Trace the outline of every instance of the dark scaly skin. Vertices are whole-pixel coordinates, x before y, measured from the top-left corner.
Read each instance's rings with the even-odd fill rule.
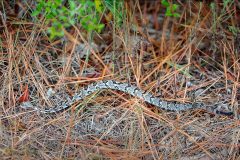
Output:
[[[76,102],[80,100],[82,100],[86,97],[95,92],[104,89],[111,89],[121,91],[123,92],[139,98],[146,102],[147,102],[157,107],[157,108],[166,110],[170,111],[174,111],[176,112],[185,110],[194,109],[198,108],[207,110],[208,111],[216,114],[231,115],[234,113],[230,112],[225,112],[219,111],[214,108],[208,107],[203,103],[178,103],[165,101],[153,96],[152,94],[144,92],[137,87],[129,84],[127,83],[118,82],[113,80],[108,80],[104,81],[100,81],[96,83],[88,85],[87,87],[83,89],[78,93],[74,95],[72,99],[68,102],[60,106],[53,108],[42,110],[38,108],[34,107],[34,109],[42,113],[46,113],[51,114],[60,112],[64,111],[68,109]]]

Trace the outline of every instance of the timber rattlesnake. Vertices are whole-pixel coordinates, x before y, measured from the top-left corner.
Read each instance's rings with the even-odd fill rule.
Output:
[[[101,81],[89,85],[83,89],[78,93],[74,95],[72,99],[60,106],[48,109],[39,109],[41,108],[31,106],[30,108],[32,108],[37,111],[41,113],[46,113],[51,114],[61,112],[67,109],[68,109],[76,102],[83,99],[89,95],[97,91],[104,89],[111,89],[121,91],[123,92],[139,98],[146,102],[155,106],[158,108],[171,111],[175,111],[176,112],[186,110],[200,108],[198,109],[203,109],[216,114],[231,115],[234,113],[232,112],[228,112],[220,111],[218,107],[212,106],[207,106],[206,104],[197,102],[195,103],[178,103],[165,101],[159,98],[155,97],[151,94],[146,92],[144,92],[137,87],[129,84],[127,83],[118,82],[113,80],[104,80],[106,81]],[[27,108],[26,106],[22,106],[22,108]]]

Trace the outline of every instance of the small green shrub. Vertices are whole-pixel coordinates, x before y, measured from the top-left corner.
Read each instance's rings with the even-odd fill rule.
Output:
[[[96,6],[94,2],[95,1],[85,0],[69,0],[65,2],[65,0],[38,0],[37,2],[36,9],[32,12],[32,16],[36,17],[40,15],[41,13],[46,19],[46,23],[50,25],[51,26],[47,29],[50,35],[50,39],[52,39],[56,37],[61,37],[65,34],[64,33],[63,29],[69,27],[78,23],[80,23],[83,28],[89,32],[94,31],[101,32],[105,25],[100,23],[100,15],[96,10]]]
[[[166,6],[166,10],[165,15],[169,17],[180,17],[180,14],[175,11],[179,8],[179,5],[175,4],[171,4],[171,3],[167,1],[169,0],[162,0],[161,3],[165,8]]]

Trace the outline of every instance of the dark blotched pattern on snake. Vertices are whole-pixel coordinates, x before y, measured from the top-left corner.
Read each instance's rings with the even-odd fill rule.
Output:
[[[88,85],[86,88],[82,89],[79,93],[75,94],[71,100],[60,106],[59,106],[52,108],[43,110],[39,108],[35,107],[32,107],[36,110],[42,113],[58,113],[70,108],[74,103],[80,100],[82,100],[86,97],[95,92],[104,89],[111,89],[121,91],[123,92],[139,98],[144,101],[157,107],[157,108],[166,110],[171,111],[175,111],[175,112],[192,109],[196,109],[197,108],[206,110],[210,112],[220,114],[227,115],[231,115],[234,113],[230,112],[224,112],[217,110],[217,108],[213,106],[208,106],[203,103],[183,103],[171,102],[165,101],[159,98],[154,96],[150,93],[144,92],[137,87],[129,84],[127,83],[118,82],[113,80],[105,80],[107,81],[102,81]]]

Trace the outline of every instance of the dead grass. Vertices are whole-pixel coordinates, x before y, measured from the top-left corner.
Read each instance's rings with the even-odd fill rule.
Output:
[[[123,29],[108,25],[106,31],[99,35],[95,35],[90,42],[88,36],[76,26],[66,32],[66,37],[50,43],[44,33],[46,29],[43,22],[35,23],[27,22],[28,18],[23,16],[24,21],[9,14],[10,10],[1,10],[0,73],[0,111],[1,115],[0,128],[0,154],[3,159],[183,159],[239,159],[240,153],[240,140],[239,101],[240,97],[239,80],[240,72],[239,55],[239,32],[236,36],[228,30],[228,26],[236,26],[239,18],[239,2],[235,3],[221,11],[222,5],[218,3],[218,11],[214,17],[208,4],[201,4],[197,2],[182,4],[182,15],[180,19],[165,18],[159,13],[162,9],[157,2],[145,3],[135,3],[131,0],[128,4],[133,11],[124,22]],[[42,115],[33,111],[20,108],[20,101],[28,101],[34,106],[45,108],[60,105],[87,84],[104,79],[112,79],[131,83],[168,101],[189,102],[193,100],[202,101],[208,104],[225,104],[236,114],[229,117],[211,114],[201,110],[192,110],[176,113],[159,110],[135,98],[120,92],[109,90],[94,94],[85,100],[76,104],[68,111],[54,115]],[[24,2],[18,3],[26,7],[20,9],[28,13],[27,7]]]

